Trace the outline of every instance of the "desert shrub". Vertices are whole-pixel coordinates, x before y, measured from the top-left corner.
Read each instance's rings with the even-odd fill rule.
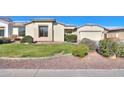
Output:
[[[64,41],[75,43],[73,42],[77,42],[77,35],[71,34],[67,35],[65,35],[64,39],[66,40]]]
[[[80,44],[80,45],[75,46],[72,51],[72,55],[80,57],[83,57],[87,55],[89,50],[89,47],[88,46],[84,44]]]
[[[33,38],[30,36],[25,36],[21,41],[21,43],[33,43]]]
[[[96,50],[97,46],[95,41],[85,38],[83,38],[80,42],[80,44],[84,44],[89,45],[87,46],[91,49],[89,50]]]
[[[124,57],[124,44],[123,43],[119,43],[116,48],[115,51],[116,55],[119,57]]]
[[[118,42],[119,41],[116,42],[110,39],[104,39],[106,40],[101,40],[99,44],[99,51],[98,52],[102,55],[106,57],[111,57],[109,56],[115,55],[119,57],[124,57],[124,43]]]
[[[8,38],[0,38],[0,44],[12,43],[10,42],[12,41]]]
[[[102,55],[106,57],[109,57],[114,55],[115,53],[116,55],[117,47],[118,46],[116,42],[115,42],[110,39],[103,39],[105,40],[101,40],[99,43],[99,47],[98,52]]]

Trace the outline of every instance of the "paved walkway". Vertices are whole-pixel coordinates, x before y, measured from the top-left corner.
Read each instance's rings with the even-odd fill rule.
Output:
[[[71,55],[66,56],[62,56],[49,58],[36,58],[32,59],[28,58],[27,60],[27,58],[21,59],[13,59],[9,58],[11,59],[0,58],[0,69],[124,69],[124,60],[123,58],[111,59],[110,59],[103,57],[95,52],[90,53],[87,57],[82,58],[75,57]]]

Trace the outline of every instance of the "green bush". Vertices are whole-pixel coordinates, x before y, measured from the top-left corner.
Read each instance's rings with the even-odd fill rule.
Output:
[[[103,39],[105,40],[101,40],[99,43],[99,47],[98,52],[102,55],[106,57],[109,57],[114,55],[115,54],[116,54],[117,45],[118,44],[110,39]]]
[[[119,57],[124,57],[124,44],[123,43],[119,43],[117,46],[117,48],[115,50],[116,55]]]
[[[124,43],[117,42],[113,40],[109,39],[104,39],[106,40],[101,40],[99,44],[99,48],[98,52],[102,55],[106,57],[111,57],[109,56],[115,55],[119,57],[124,57]]]
[[[33,43],[33,38],[30,36],[25,36],[21,41],[21,43]]]
[[[73,42],[77,42],[77,35],[69,34],[70,35],[65,35],[64,39],[66,40],[64,41],[75,43]]]
[[[87,55],[89,50],[89,47],[88,46],[84,44],[79,44],[81,45],[78,45],[73,48],[72,55],[80,57],[83,57]]]
[[[10,42],[12,41],[8,38],[0,38],[0,44],[12,43]]]
[[[97,48],[96,42],[92,40],[85,38],[83,38],[80,42],[80,44],[84,44],[89,45],[87,46],[91,49],[89,50],[96,50]]]

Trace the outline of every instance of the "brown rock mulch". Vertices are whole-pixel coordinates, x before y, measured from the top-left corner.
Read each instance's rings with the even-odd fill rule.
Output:
[[[20,59],[22,58],[18,59],[0,59],[0,69],[4,69],[2,68],[9,69],[13,69],[11,68],[18,69],[124,69],[124,60],[123,58],[111,59],[103,57],[95,52],[91,52],[93,53],[88,53],[90,54],[83,58],[81,58],[75,57],[71,55],[55,57],[50,58],[46,59],[47,58],[43,59]]]

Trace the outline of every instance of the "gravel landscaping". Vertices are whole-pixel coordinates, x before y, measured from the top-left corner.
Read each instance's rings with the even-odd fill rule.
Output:
[[[42,58],[28,59],[29,58],[25,59],[10,59],[12,58],[8,59],[2,58],[0,60],[0,69],[9,69],[13,68],[20,69],[124,69],[124,60],[123,58],[111,59],[103,57],[95,52],[91,52],[93,53],[88,53],[90,54],[83,58],[81,58],[75,57],[71,55],[59,56],[48,58],[44,58],[46,59]]]

